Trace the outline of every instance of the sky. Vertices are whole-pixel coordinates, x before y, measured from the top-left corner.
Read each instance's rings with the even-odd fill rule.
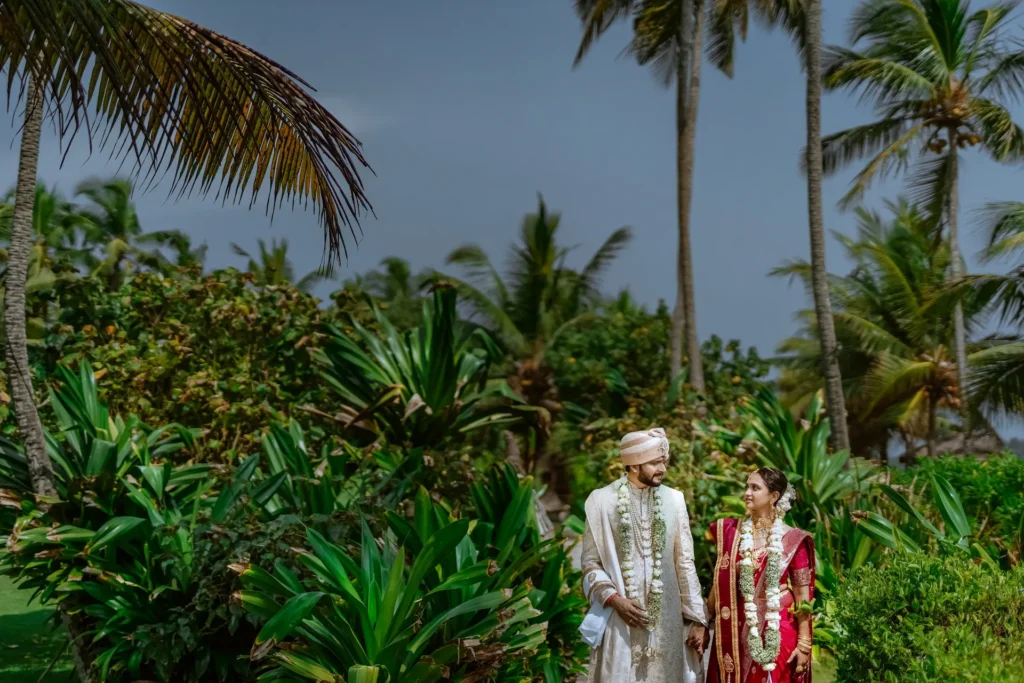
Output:
[[[614,229],[629,224],[635,240],[606,273],[603,287],[610,295],[627,286],[639,301],[652,305],[674,299],[676,232],[674,97],[645,69],[619,54],[629,38],[626,25],[609,32],[578,69],[571,66],[581,31],[570,0],[523,0],[501,3],[464,0],[363,2],[333,0],[150,0],[151,5],[187,18],[243,42],[291,68],[316,88],[321,101],[360,138],[375,173],[365,179],[376,215],[365,218],[360,243],[350,250],[342,277],[367,270],[387,256],[400,256],[415,268],[444,266],[445,255],[464,242],[478,243],[501,265],[525,213],[535,210],[539,192],[550,209],[562,212],[559,240],[576,247],[569,265],[581,265]],[[806,183],[797,166],[805,139],[804,78],[787,37],[752,26],[747,42],[739,47],[733,80],[704,65],[699,108],[692,227],[698,329],[701,337],[737,338],[768,356],[795,328],[792,314],[809,303],[801,287],[766,274],[787,259],[807,258]],[[209,246],[208,266],[245,265],[229,248],[233,241],[252,251],[258,240],[287,237],[298,274],[316,269],[322,260],[323,237],[313,212],[280,210],[271,225],[259,204],[253,211],[195,197],[172,204],[160,186],[136,199],[146,230],[180,229]],[[983,269],[974,258],[985,237],[971,226],[973,213],[987,201],[1024,199],[1021,172],[970,153],[962,164],[962,245],[974,268]],[[88,155],[84,138],[76,143],[62,169],[56,138],[44,136],[39,178],[69,194],[80,180],[117,172],[105,154]],[[824,134],[871,120],[872,111],[845,94],[827,94],[823,104]],[[828,179],[824,188],[826,228],[850,234],[855,218],[835,208],[857,168]],[[849,1],[824,1],[824,42],[845,44]],[[17,126],[0,126],[0,177],[12,186],[17,168]],[[866,204],[873,209],[902,189],[897,178],[870,192]],[[829,239],[828,266],[833,273],[849,269],[836,241]]]

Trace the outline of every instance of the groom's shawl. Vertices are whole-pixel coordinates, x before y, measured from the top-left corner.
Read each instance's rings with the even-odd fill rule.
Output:
[[[616,520],[614,513],[616,509],[617,492],[614,483],[591,493],[585,504],[587,523],[593,536],[604,572],[590,571],[584,577],[584,588],[589,596],[591,584],[601,581],[609,581],[622,596],[626,593],[616,547]],[[631,660],[630,633],[628,625],[614,610],[592,602],[591,608],[580,630],[592,646],[599,645],[602,649],[600,681],[627,681],[630,673]],[[592,574],[603,574],[603,576],[589,576]]]

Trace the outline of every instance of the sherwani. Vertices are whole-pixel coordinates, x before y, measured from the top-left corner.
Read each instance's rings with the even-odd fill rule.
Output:
[[[703,674],[700,656],[685,644],[691,621],[707,626],[707,616],[695,567],[693,545],[685,499],[680,491],[660,486],[666,520],[666,536],[661,569],[664,586],[661,615],[653,634],[644,627],[631,629],[616,612],[604,606],[615,593],[626,596],[620,562],[627,557],[644,565],[636,574],[641,604],[645,606],[650,587],[654,558],[643,559],[634,549],[619,549],[617,498],[620,480],[591,494],[586,503],[587,521],[582,553],[584,588],[591,605],[590,619],[606,621],[600,645],[592,649],[589,673],[590,683],[623,683],[630,681],[649,683],[703,683]],[[652,657],[642,653],[650,643],[656,653]],[[640,490],[630,484],[630,495],[637,495]]]

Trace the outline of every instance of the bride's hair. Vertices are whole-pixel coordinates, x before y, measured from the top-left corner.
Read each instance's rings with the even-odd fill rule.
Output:
[[[784,515],[791,509],[792,505],[796,498],[796,491],[782,471],[776,468],[765,467],[757,470],[756,472],[761,478],[770,492],[774,492],[779,494],[779,498],[774,505],[780,515]]]

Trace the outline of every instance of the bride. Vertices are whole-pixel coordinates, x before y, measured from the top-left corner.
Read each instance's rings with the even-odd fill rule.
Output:
[[[708,673],[708,683],[810,683],[812,635],[811,612],[815,579],[813,539],[808,532],[787,526],[782,520],[795,499],[795,491],[781,470],[763,467],[749,476],[744,496],[747,514],[743,520],[725,519],[716,522],[710,527],[718,552],[712,591],[707,604],[716,629]]]

